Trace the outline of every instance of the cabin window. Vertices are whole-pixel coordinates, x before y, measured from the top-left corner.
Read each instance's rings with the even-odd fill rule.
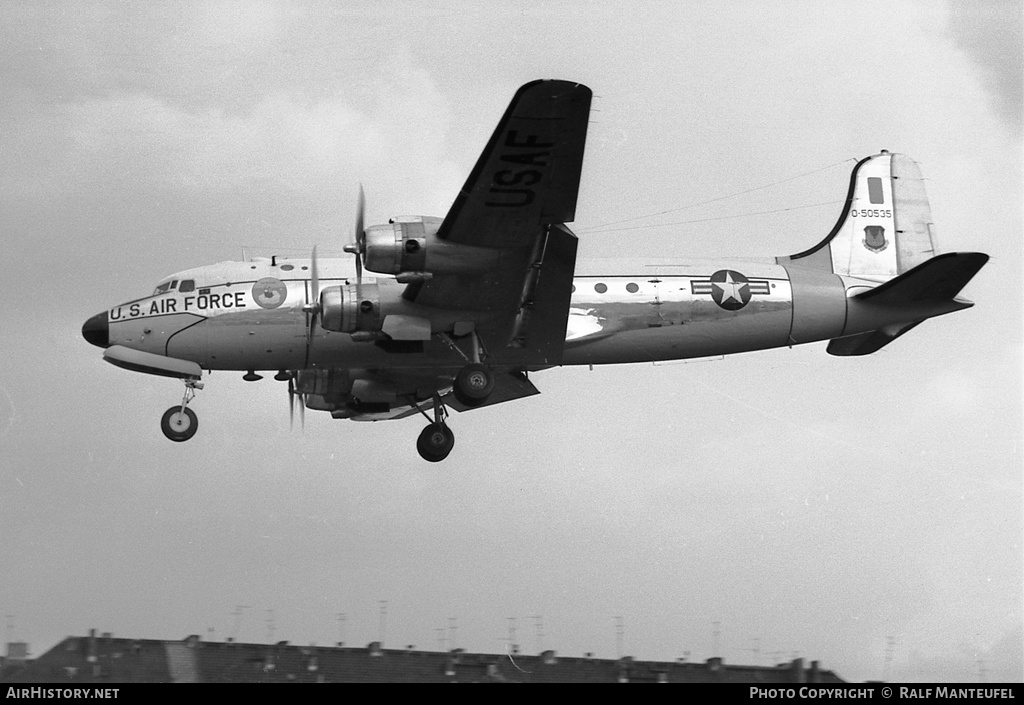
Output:
[[[602,294],[606,292],[607,290],[607,286],[603,283],[599,283],[594,286],[596,293]]]
[[[179,287],[178,291],[182,293],[187,293],[191,292],[195,290],[195,280],[182,280]]]
[[[882,179],[879,177],[868,177],[867,181],[868,185],[869,197],[870,203],[875,204],[884,204],[884,196],[882,183]]]
[[[281,266],[281,270],[284,271],[292,271],[294,268],[294,266],[289,264],[285,264]]]
[[[637,284],[631,282],[627,284],[626,289],[629,293],[635,293],[637,292],[639,288]]]

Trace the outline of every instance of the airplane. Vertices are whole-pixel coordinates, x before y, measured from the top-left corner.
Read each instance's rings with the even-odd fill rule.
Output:
[[[559,366],[634,363],[709,357],[823,341],[832,356],[858,356],[876,352],[927,319],[973,306],[957,295],[989,259],[977,252],[937,253],[930,210],[920,170],[910,157],[884,150],[859,161],[853,169],[844,206],[835,226],[819,243],[801,252],[772,259],[662,262],[631,268],[606,264],[591,271],[576,271],[577,238],[566,224],[574,221],[592,94],[588,87],[571,81],[539,79],[519,88],[445,218],[409,215],[364,228],[365,197],[360,186],[354,242],[344,247],[354,258],[318,258],[315,245],[309,259],[274,257],[213,264],[165,276],[150,295],[120,304],[88,319],[81,330],[87,342],[104,348],[104,360],[124,369],[183,380],[184,398],[164,414],[160,424],[165,437],[180,443],[194,437],[199,421],[190,406],[206,370],[244,370],[243,380],[257,381],[265,370],[287,385],[293,422],[294,408],[326,411],[337,419],[382,420],[422,415],[428,422],[415,444],[422,459],[438,463],[452,452],[455,437],[447,422],[450,408],[462,412],[538,394],[530,373]]]

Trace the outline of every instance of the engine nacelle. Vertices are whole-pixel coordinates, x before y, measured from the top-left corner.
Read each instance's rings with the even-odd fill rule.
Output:
[[[329,331],[351,333],[380,331],[383,319],[381,312],[379,285],[373,281],[357,284],[331,286],[322,290],[320,296],[321,314],[320,321],[323,328]]]
[[[498,250],[451,243],[437,238],[436,233],[442,221],[437,218],[413,216],[397,218],[390,224],[371,226],[365,230],[365,251],[363,255],[363,265],[367,270],[385,274],[415,273],[445,274],[482,272],[495,267],[498,263],[500,254]]]

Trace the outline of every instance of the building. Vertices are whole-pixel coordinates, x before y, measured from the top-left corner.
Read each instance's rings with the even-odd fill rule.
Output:
[[[703,663],[639,661],[629,657],[617,659],[557,656],[553,650],[537,655],[468,653],[460,649],[449,652],[383,648],[377,641],[362,649],[342,646],[295,646],[283,641],[273,645],[232,642],[205,642],[194,635],[180,641],[116,638],[107,633],[97,636],[94,630],[86,637],[69,636],[33,661],[6,662],[0,670],[0,683],[110,684],[136,682],[380,682],[539,682],[562,683],[662,682],[711,683],[843,683],[833,672],[821,669],[815,660],[807,668],[801,658],[775,667],[729,665],[715,657]]]

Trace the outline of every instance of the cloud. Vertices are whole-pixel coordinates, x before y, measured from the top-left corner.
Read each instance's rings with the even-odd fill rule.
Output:
[[[965,0],[953,0],[950,18],[950,32],[957,46],[968,54],[982,74],[984,83],[997,114],[1019,136],[1024,126],[1024,64],[1022,60],[1022,47],[1024,40],[1022,6],[1020,0],[991,0],[982,4]]]
[[[449,119],[447,105],[428,80],[400,75],[381,80],[376,103],[361,104],[343,95],[312,100],[285,92],[267,93],[245,110],[187,108],[152,92],[117,93],[76,102],[38,107],[33,119],[19,122],[0,140],[0,148],[18,168],[0,172],[3,187],[8,193],[46,198],[85,191],[99,193],[150,187],[212,193],[258,185],[275,190],[338,193],[360,180],[377,186],[377,191],[416,186],[445,186],[425,201],[449,199],[466,167],[454,163],[444,151]]]

